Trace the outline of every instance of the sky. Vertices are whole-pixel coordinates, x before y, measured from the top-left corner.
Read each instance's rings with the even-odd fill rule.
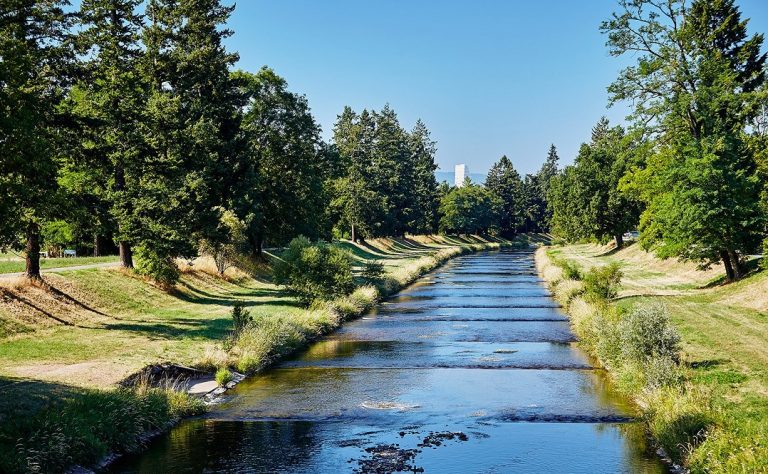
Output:
[[[239,68],[255,71],[266,64],[287,80],[291,91],[305,94],[327,140],[331,137],[333,124],[346,104],[356,110],[381,108],[388,103],[397,113],[403,126],[410,129],[419,117],[426,123],[438,145],[437,160],[441,170],[452,170],[456,163],[467,163],[472,172],[485,172],[504,153],[522,173],[534,172],[544,160],[551,142],[557,146],[562,164],[570,163],[602,114],[619,124],[628,112],[626,104],[607,109],[607,87],[633,58],[611,58],[598,25],[615,10],[616,0],[366,0],[239,0],[228,25],[235,32],[226,45],[240,54]],[[750,32],[768,32],[768,0],[737,0],[745,17],[751,17]]]

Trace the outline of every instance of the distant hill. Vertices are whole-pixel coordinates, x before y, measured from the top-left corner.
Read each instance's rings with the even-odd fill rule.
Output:
[[[435,174],[438,183],[445,181],[452,185],[454,184],[454,171],[436,171]],[[470,173],[469,176],[473,183],[482,184],[484,183],[487,174],[481,173]]]

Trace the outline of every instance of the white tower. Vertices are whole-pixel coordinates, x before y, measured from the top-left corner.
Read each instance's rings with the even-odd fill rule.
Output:
[[[456,164],[455,167],[455,175],[454,184],[456,187],[460,187],[464,185],[465,178],[469,175],[469,171],[466,164]]]

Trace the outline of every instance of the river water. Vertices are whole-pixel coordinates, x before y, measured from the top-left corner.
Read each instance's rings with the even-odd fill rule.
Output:
[[[110,470],[123,473],[205,472],[387,472],[394,471],[518,473],[527,472],[605,473],[626,472],[661,473],[666,469],[645,446],[641,425],[633,422],[631,408],[607,389],[602,372],[593,368],[588,358],[576,347],[566,318],[536,274],[531,251],[502,251],[460,256],[381,305],[378,309],[310,347],[304,353],[259,376],[243,382],[204,418],[185,421],[140,455],[124,458]]]

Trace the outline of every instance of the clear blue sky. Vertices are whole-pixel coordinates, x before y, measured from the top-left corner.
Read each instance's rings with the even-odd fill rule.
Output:
[[[425,121],[438,143],[438,162],[442,170],[452,170],[454,163],[467,163],[472,172],[485,172],[497,158],[506,153],[521,172],[534,172],[543,160],[550,143],[556,143],[563,163],[570,163],[595,122],[603,115],[620,122],[627,113],[624,107],[607,108],[606,86],[616,77],[623,61],[609,56],[597,27],[616,8],[614,0],[531,0],[527,1],[385,0],[240,0],[229,24],[235,33],[227,45],[240,53],[240,68],[254,71],[266,64],[288,80],[291,90],[305,94],[328,139],[334,122],[343,107],[379,109],[388,102],[398,113],[402,124],[409,129],[418,117]],[[768,0],[739,0],[744,15],[752,18],[750,32],[768,32]]]
[[[609,57],[599,26],[617,8],[614,0],[242,0],[223,0],[237,6],[228,26],[235,32],[226,45],[241,56],[237,67],[254,72],[266,64],[287,80],[292,90],[306,95],[314,114],[323,128],[324,138],[329,139],[337,114],[348,104],[358,111],[364,108],[380,109],[388,102],[398,113],[402,124],[409,129],[419,117],[426,123],[438,145],[437,161],[443,171],[452,171],[455,163],[468,163],[471,173],[484,173],[504,153],[522,173],[534,172],[545,158],[550,142],[557,146],[562,164],[570,164],[595,123],[604,114],[614,123],[622,122],[628,109],[620,104],[608,110],[606,88],[632,59]],[[737,0],[744,17],[750,18],[749,33],[768,33],[768,0]]]

